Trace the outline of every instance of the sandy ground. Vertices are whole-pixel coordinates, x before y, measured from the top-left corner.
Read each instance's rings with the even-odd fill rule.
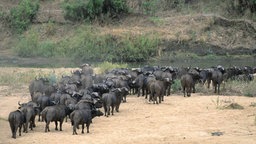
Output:
[[[12,111],[16,110],[18,106],[18,101],[24,102],[28,102],[30,98],[27,85],[15,87],[6,85],[8,86],[0,86],[0,144],[30,144],[34,143],[41,144],[50,144],[55,143],[68,144],[72,143],[81,144],[87,143],[88,144],[129,144],[133,143],[146,144],[167,144],[171,143],[198,144],[206,143],[215,144],[256,144],[256,140],[255,107],[249,106],[256,102],[256,98],[252,98],[240,96],[219,96],[214,95],[208,96],[200,93],[192,94],[193,97],[185,98],[179,94],[172,94],[171,96],[165,97],[165,101],[159,105],[155,105],[147,102],[143,97],[137,97],[131,94],[127,98],[127,103],[121,103],[120,112],[107,118],[103,116],[93,119],[93,123],[90,127],[90,133],[81,134],[81,129],[78,130],[78,135],[72,135],[72,128],[69,121],[63,125],[63,131],[54,131],[54,123],[50,123],[50,132],[46,133],[44,131],[45,123],[36,121],[37,127],[27,133],[22,133],[22,136],[17,136],[17,139],[12,139],[9,125],[7,121],[8,114]],[[18,75],[18,72],[24,73],[38,73],[44,71],[53,71],[48,69],[14,68],[1,68],[0,71],[3,74],[9,74]],[[225,105],[229,105],[229,102],[237,103],[245,107],[243,110],[222,109]],[[71,69],[63,68],[56,70],[56,74],[69,73]],[[215,132],[223,132],[222,136],[211,136]],[[219,101],[219,108],[217,108],[217,101]]]
[[[29,144],[35,143],[39,144],[54,143],[70,144],[68,143],[111,144],[128,144],[132,143],[149,144],[153,144],[184,143],[191,144],[211,143],[222,144],[226,143],[231,144],[251,144],[256,143],[256,125],[254,124],[255,116],[254,117],[256,107],[251,107],[250,104],[255,102],[256,98],[252,98],[237,96],[220,96],[220,106],[228,105],[230,103],[224,103],[230,101],[235,102],[243,106],[246,109],[240,110],[220,109],[216,108],[217,96],[204,96],[201,94],[194,94],[189,98],[185,98],[180,95],[173,95],[165,98],[165,100],[162,104],[156,105],[148,103],[143,97],[128,96],[127,103],[121,103],[120,112],[107,118],[103,116],[95,118],[90,127],[90,133],[81,134],[81,129],[78,130],[78,135],[72,135],[72,128],[69,121],[63,125],[63,131],[55,131],[53,122],[50,125],[50,132],[46,133],[44,131],[45,122],[36,122],[37,126],[34,130],[27,133],[22,133],[22,136],[18,136],[17,139],[12,139],[9,125],[7,121],[6,122],[9,113],[17,108],[17,101],[25,102],[29,100],[29,97],[15,93],[7,96],[0,95],[0,144],[9,144],[24,143]],[[223,132],[223,135],[219,136],[212,136],[212,132]]]

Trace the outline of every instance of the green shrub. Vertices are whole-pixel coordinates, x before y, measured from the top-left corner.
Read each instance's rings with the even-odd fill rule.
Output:
[[[87,18],[91,19],[95,19],[96,17],[100,16],[101,12],[102,14],[103,2],[105,0],[90,0],[88,3],[86,9],[87,7]]]
[[[14,50],[16,51],[19,56],[24,57],[31,57],[36,56],[37,50],[39,44],[38,43],[38,34],[34,32],[30,32],[29,34],[21,36],[18,42],[15,46]]]
[[[177,92],[181,90],[181,84],[180,80],[176,80],[178,79],[174,80],[174,82],[171,87],[173,92]]]
[[[159,5],[158,7],[159,1],[157,0],[149,0],[147,1],[143,1],[142,5],[143,13],[149,15],[154,15],[159,7]]]
[[[65,19],[67,19],[73,21],[79,21],[87,19],[93,19],[98,16],[102,13],[103,1],[104,0],[86,0],[88,1],[82,0],[65,0],[62,6],[62,7],[64,10],[64,15]]]
[[[51,41],[47,40],[47,41],[40,42],[38,46],[38,50],[37,51],[36,56],[48,57],[52,57],[55,56],[56,51],[55,48],[55,43]]]
[[[10,14],[7,17],[7,19],[9,23],[9,25],[15,32],[20,33],[27,29],[36,17],[37,11],[38,13],[39,5],[39,1],[37,0],[22,0],[18,5],[10,10]]]
[[[86,61],[101,62],[105,61],[114,62],[142,62],[147,60],[156,55],[156,50],[158,46],[159,39],[155,37],[151,37],[150,35],[146,35],[135,36],[131,34],[127,34],[119,37],[111,35],[99,35],[99,30],[87,25],[84,25],[79,27],[75,32],[73,36],[63,40],[57,45],[58,53],[62,53],[63,56],[69,56],[73,58],[76,62]]]
[[[128,8],[126,0],[104,0],[103,11],[104,14],[108,14],[112,17],[117,17],[121,14],[126,13],[128,13]]]
[[[231,0],[229,3],[229,9],[228,9],[230,12],[234,12],[239,15],[241,15],[246,14],[244,13],[248,10],[252,13],[256,13],[256,0]]]
[[[65,0],[62,5],[62,7],[64,10],[64,15],[65,19],[73,21],[80,21],[89,19],[90,20],[97,19],[95,18],[99,17],[104,14],[107,14],[108,16],[115,17],[123,13],[127,13],[128,11],[128,7],[126,3],[126,0],[86,0],[88,1],[80,0]]]
[[[40,41],[38,33],[35,31],[31,31],[26,35],[24,35],[20,37],[19,42],[15,45],[14,49],[17,53],[19,56],[24,57],[34,57],[38,56],[43,57],[51,57],[55,56],[56,53],[57,55],[56,45],[55,43],[49,40],[44,41]]]
[[[117,47],[114,51],[116,57],[112,60],[114,61],[127,62],[143,62],[147,60],[151,57],[157,56],[156,55],[156,51],[158,46],[159,40],[156,38],[155,37],[151,38],[151,37],[146,35],[134,36],[130,34],[127,35],[122,39],[118,42]]]

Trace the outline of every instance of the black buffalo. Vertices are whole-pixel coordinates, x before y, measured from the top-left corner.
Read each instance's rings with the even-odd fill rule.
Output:
[[[33,129],[34,124],[35,126],[35,119],[36,113],[35,109],[31,106],[24,106],[20,108],[20,111],[22,111],[24,115],[25,119],[24,130],[22,131],[27,133],[28,131],[28,125],[29,123],[29,127],[32,131]]]
[[[191,95],[192,90],[195,85],[195,82],[192,76],[193,75],[188,73],[186,74],[185,74],[181,76],[181,81],[180,79],[182,88],[184,95],[184,97],[188,96],[189,98]]]
[[[164,96],[166,92],[166,90],[170,82],[171,82],[169,78],[166,78],[162,80],[156,80],[152,82],[151,83],[149,87],[150,95],[149,101],[152,100],[153,100],[154,105],[156,101],[156,104],[158,104],[157,100],[157,96],[159,99],[159,103],[161,103],[161,101],[164,101]]]
[[[218,93],[219,95],[220,91],[220,86],[223,80],[223,76],[222,72],[218,70],[215,70],[211,72],[211,77],[212,83],[214,87],[214,93]]]
[[[75,134],[77,135],[76,129],[81,123],[82,127],[82,133],[84,133],[84,124],[86,124],[87,129],[87,133],[89,133],[89,127],[91,123],[93,118],[97,116],[101,116],[104,114],[101,111],[97,110],[95,110],[81,109],[73,111],[70,115],[71,123],[71,124],[73,127],[73,135]]]
[[[57,91],[57,86],[55,84],[51,84],[50,80],[46,78],[37,78],[31,82],[29,86],[29,90],[31,97],[32,100],[34,100],[34,94],[37,92],[43,93],[41,94],[51,95],[51,93],[53,93]]]
[[[119,107],[121,99],[122,99],[120,93],[121,93],[121,89],[119,88],[115,88],[113,89],[108,93],[104,93],[102,97],[103,102],[103,106],[105,115],[106,116],[108,117],[110,114],[110,107],[111,109],[111,114],[114,115],[114,108]]]
[[[38,96],[37,103],[38,104],[40,105],[39,111],[41,112],[44,108],[48,106],[52,106],[56,104],[56,102],[55,101],[51,101],[50,97],[44,95],[39,97]],[[40,118],[41,114],[39,114],[38,121],[40,121]]]
[[[42,115],[42,119],[44,119],[46,123],[45,130],[45,132],[50,131],[49,126],[50,122],[54,121],[55,123],[55,130],[58,130],[58,121],[60,122],[59,126],[61,132],[62,130],[62,124],[64,120],[64,118],[68,115],[70,111],[69,108],[64,105],[56,105],[54,106],[49,106],[44,109],[41,113]]]
[[[21,136],[21,130],[23,125],[25,121],[25,117],[23,112],[19,110],[15,110],[17,111],[10,112],[8,119],[10,126],[12,134],[12,138],[16,139],[16,133],[19,128],[19,136]]]
[[[137,93],[138,98],[141,94],[141,90],[143,94],[141,95],[144,95],[144,82],[145,78],[144,74],[140,74],[135,78],[136,79],[132,81],[131,85],[135,90]]]

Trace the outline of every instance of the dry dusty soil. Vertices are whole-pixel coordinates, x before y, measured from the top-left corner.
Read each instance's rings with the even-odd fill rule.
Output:
[[[256,99],[240,96],[219,96],[219,106],[223,107],[231,102],[235,102],[245,107],[241,110],[216,108],[217,104],[218,96],[214,95],[208,96],[199,93],[193,94],[190,98],[185,98],[179,94],[172,94],[171,96],[165,97],[165,101],[159,105],[155,105],[146,101],[143,97],[138,97],[130,94],[127,99],[127,103],[121,103],[120,112],[108,117],[96,117],[90,127],[90,133],[81,134],[81,129],[78,130],[78,135],[72,135],[72,129],[70,121],[64,123],[63,127],[63,131],[55,131],[53,122],[50,125],[50,132],[44,133],[45,122],[36,122],[37,125],[32,132],[24,133],[16,139],[12,139],[9,125],[7,121],[8,114],[12,111],[18,109],[17,101],[26,102],[30,100],[28,92],[25,86],[24,92],[0,93],[0,144],[28,144],[32,143],[43,144],[59,143],[64,144],[76,143],[99,144],[129,144],[133,143],[144,144],[167,144],[176,143],[199,144],[203,143],[218,144],[255,144],[256,140],[255,107],[250,106]],[[9,86],[0,86],[1,92]],[[217,136],[211,134],[217,132],[223,135]]]

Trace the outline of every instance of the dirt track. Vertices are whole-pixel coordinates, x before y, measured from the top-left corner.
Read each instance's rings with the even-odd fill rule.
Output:
[[[221,106],[228,105],[227,101],[233,101],[245,107],[245,110],[223,110],[216,108],[216,104],[217,96],[203,96],[198,94],[194,94],[189,98],[185,98],[179,95],[173,95],[165,98],[165,100],[162,104],[156,105],[150,104],[142,97],[128,96],[127,101],[129,102],[121,104],[120,113],[115,113],[115,115],[108,118],[104,117],[98,117],[93,120],[93,123],[90,127],[90,134],[81,134],[81,129],[78,130],[78,135],[72,135],[72,129],[69,121],[64,124],[62,132],[54,130],[54,123],[49,124],[51,132],[47,133],[44,132],[45,122],[36,122],[37,126],[34,130],[27,133],[22,133],[21,137],[18,136],[15,140],[11,138],[11,133],[8,122],[6,120],[10,111],[16,110],[18,101],[25,102],[30,99],[27,97],[21,97],[19,93],[8,96],[0,96],[0,125],[1,129],[0,134],[0,144],[13,143],[35,143],[39,144],[54,143],[60,143],[64,144],[75,143],[90,143],[117,144],[121,143],[124,144],[137,143],[144,144],[185,143],[189,144],[194,143],[216,143],[221,144],[225,143],[250,144],[256,143],[256,126],[254,123],[255,116],[250,116],[255,114],[255,107],[248,106],[253,102],[255,102],[256,98],[252,98],[237,96],[233,96],[229,97],[225,96],[221,96],[220,99],[222,101]],[[212,136],[212,132],[223,132],[223,135],[219,136]]]

